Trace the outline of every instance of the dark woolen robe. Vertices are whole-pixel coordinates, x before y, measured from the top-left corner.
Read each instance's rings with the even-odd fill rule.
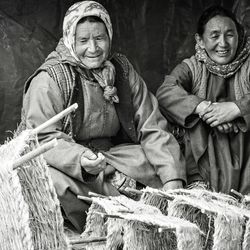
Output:
[[[206,88],[206,97],[202,98],[193,93],[193,78],[191,70],[187,64],[183,62],[174,69],[170,75],[166,76],[164,83],[160,87],[157,92],[157,97],[163,113],[173,124],[185,128],[184,142],[185,146],[184,150],[187,166],[188,182],[202,179],[210,182],[211,186],[217,191],[229,193],[232,188],[244,194],[250,193],[250,134],[249,130],[250,118],[250,94],[246,93],[239,99],[236,100],[234,82],[238,74],[245,74],[245,79],[249,84],[249,67],[245,67],[248,71],[239,70],[231,77],[226,79],[208,72]],[[231,101],[236,103],[241,112],[242,116],[234,121],[241,130],[237,133],[220,133],[216,128],[212,128],[200,119],[193,111],[202,100],[210,100],[213,102]],[[246,63],[250,63],[248,59]]]

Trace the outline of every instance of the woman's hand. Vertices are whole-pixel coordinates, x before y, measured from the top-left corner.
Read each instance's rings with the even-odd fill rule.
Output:
[[[239,130],[237,125],[234,123],[224,123],[219,125],[215,128],[217,128],[219,132],[224,133],[232,133],[230,132],[238,133]]]
[[[97,175],[98,174],[106,168],[106,161],[104,156],[102,153],[94,154],[92,151],[88,149],[82,154],[81,159],[81,165],[84,169],[87,172],[93,175]]]
[[[207,108],[211,105],[211,101],[205,101],[207,100],[203,101],[197,105],[196,109],[195,109],[194,113],[199,115],[201,118],[202,114],[204,114],[206,112]]]
[[[240,109],[238,107],[234,102],[222,102],[220,103],[212,103],[201,115],[202,120],[212,127],[215,127],[222,124],[231,122],[232,121],[241,115]]]
[[[170,181],[164,184],[162,190],[165,191],[173,189],[178,189],[183,188],[183,182],[180,180],[172,180],[174,181]]]

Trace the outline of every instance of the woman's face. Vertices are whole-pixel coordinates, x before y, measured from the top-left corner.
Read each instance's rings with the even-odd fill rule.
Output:
[[[92,22],[86,21],[86,22],[78,24],[76,28],[76,38],[75,46],[76,54],[81,61],[86,66],[91,69],[100,67],[103,62],[107,59],[109,51],[109,38],[104,24],[100,22]]]
[[[215,16],[206,23],[204,31],[202,38],[198,36],[199,43],[201,47],[205,49],[210,58],[215,62],[221,65],[230,63],[234,58],[237,50],[238,44],[238,33],[234,21],[228,17],[219,16]]]

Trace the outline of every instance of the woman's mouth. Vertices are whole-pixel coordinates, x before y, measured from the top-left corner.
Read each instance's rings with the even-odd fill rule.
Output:
[[[223,57],[224,56],[228,56],[230,52],[230,50],[218,50],[217,49],[216,54]]]
[[[86,56],[87,58],[94,59],[100,57],[100,54],[96,55],[92,55]]]

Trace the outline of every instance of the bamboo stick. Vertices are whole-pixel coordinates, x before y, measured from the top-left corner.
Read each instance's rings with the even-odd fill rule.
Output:
[[[47,143],[46,143],[32,151],[24,155],[17,160],[13,163],[13,168],[14,170],[19,167],[26,162],[31,160],[32,159],[49,150],[57,145],[57,139],[54,139]]]
[[[99,242],[106,241],[106,237],[93,237],[85,238],[85,239],[80,237],[76,239],[69,239],[69,243],[72,245],[79,244],[90,243],[95,242]]]
[[[104,218],[115,218],[120,219],[127,220],[127,219],[121,216],[112,214],[108,214],[97,212],[95,213],[98,214],[102,216]],[[176,231],[176,228],[170,227],[158,227],[157,229],[158,233],[163,233],[163,231]],[[146,224],[148,223],[144,222],[142,222]]]
[[[158,189],[158,194],[159,194],[163,196],[165,197],[163,198],[167,198],[165,199],[172,201],[175,199],[174,196],[168,194],[163,191],[159,190]]]
[[[158,190],[154,193],[153,191],[152,193],[150,192],[152,194],[158,194],[165,197],[167,199],[172,201],[173,199],[174,201],[174,197],[170,195],[169,195],[163,191],[159,190]],[[145,192],[149,192],[145,190],[144,191],[135,189],[133,188],[127,187],[126,186],[125,191],[134,193],[140,195],[141,195]]]
[[[164,227],[159,227],[158,229],[158,233],[162,233],[168,231],[176,231],[176,228]]]
[[[91,192],[88,192],[89,197],[90,196],[102,198],[109,198],[107,196],[93,192],[89,191]]]
[[[230,195],[234,197],[235,198],[240,202],[244,199],[244,196],[240,193],[233,189],[230,190]]]
[[[63,118],[65,116],[74,111],[78,108],[78,104],[76,103],[74,103],[74,104],[64,110],[53,117],[36,128],[32,130],[33,135],[34,134],[37,134],[41,132],[44,129],[56,122]]]
[[[143,191],[135,189],[130,187],[126,187],[125,190],[125,192],[129,192],[134,193],[140,195],[144,194],[143,193]]]
[[[101,217],[106,218],[114,218],[123,219],[123,220],[125,219],[121,216],[112,214],[108,214],[97,212],[95,212],[95,213],[100,215]]]
[[[77,197],[78,199],[90,202],[93,202],[93,199],[92,198],[80,195],[77,195]]]

